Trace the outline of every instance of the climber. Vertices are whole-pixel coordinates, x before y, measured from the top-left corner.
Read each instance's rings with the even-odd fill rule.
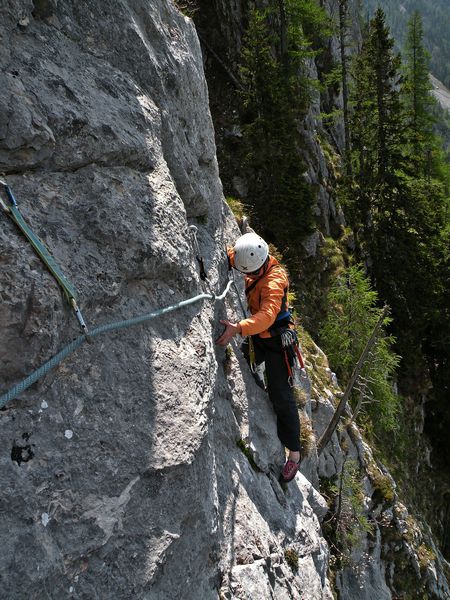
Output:
[[[290,381],[290,368],[287,363],[281,339],[283,332],[290,328],[291,316],[288,307],[288,279],[284,270],[276,259],[270,255],[267,243],[255,232],[243,234],[236,242],[234,248],[228,249],[229,268],[233,267],[245,276],[245,291],[251,316],[236,323],[225,320],[219,321],[226,327],[216,343],[225,347],[232,338],[238,334],[247,338],[243,345],[244,354],[249,361],[250,354],[254,354],[256,365],[265,362],[268,393],[277,417],[277,431],[279,439],[289,451],[280,479],[283,482],[289,482],[296,476],[300,462],[300,427],[299,416]]]

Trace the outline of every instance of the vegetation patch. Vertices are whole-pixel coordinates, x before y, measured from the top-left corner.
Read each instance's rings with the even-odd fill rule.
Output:
[[[330,362],[344,385],[348,382],[365,346],[382,312],[377,306],[378,294],[372,289],[369,279],[365,276],[362,267],[352,266],[339,275],[328,295],[329,311],[327,318],[321,329],[320,334],[323,346],[328,355]],[[359,424],[365,426],[366,432],[373,431],[377,434],[387,431],[393,431],[396,427],[400,398],[393,390],[393,379],[400,359],[393,350],[394,338],[383,331],[378,337],[362,369],[351,395],[351,402],[355,417],[364,412],[364,418],[359,417]],[[383,324],[385,329],[392,321],[387,317]]]
[[[294,572],[298,571],[298,563],[299,557],[297,552],[293,549],[286,549],[284,553],[285,560],[286,562]]]
[[[375,494],[379,497],[375,497],[374,500],[375,502],[378,498],[384,503],[392,504],[395,499],[395,491],[390,477],[384,474],[380,471],[376,465],[373,465],[368,471],[369,476],[375,491]]]
[[[342,166],[342,158],[335,150],[325,135],[318,133],[317,136],[317,140],[321,148],[325,158],[327,162],[328,167],[335,177],[339,176],[341,174]]]
[[[249,214],[245,207],[243,202],[241,200],[231,196],[226,196],[226,201],[237,221],[239,221],[244,215]]]
[[[224,370],[227,376],[231,374],[232,366],[232,361],[233,351],[231,345],[227,345],[225,349]]]
[[[296,329],[301,348],[302,349],[309,354],[314,356],[317,359],[321,360],[322,363],[327,361],[323,354],[313,340],[310,334],[302,327],[298,327]]]
[[[330,566],[335,570],[339,570],[345,567],[353,565],[352,553],[360,548],[367,536],[373,534],[373,526],[368,519],[364,502],[363,475],[355,461],[347,458],[343,462],[341,473],[333,480],[321,480],[321,492],[325,497],[330,508],[329,517],[325,519],[323,529],[325,537],[329,543],[331,552]]]
[[[236,443],[237,446],[245,456],[247,459],[250,465],[255,472],[260,472],[259,468],[254,460],[251,450],[246,441],[241,438]]]
[[[190,18],[193,18],[195,14],[199,9],[196,0],[174,0],[175,5],[181,13]]]
[[[430,564],[436,560],[436,555],[433,550],[423,543],[419,547],[417,550],[420,568],[424,570],[431,565]]]
[[[304,409],[306,405],[308,400],[308,396],[306,392],[301,388],[297,386],[296,385],[293,389],[293,393],[296,404],[299,409]]]

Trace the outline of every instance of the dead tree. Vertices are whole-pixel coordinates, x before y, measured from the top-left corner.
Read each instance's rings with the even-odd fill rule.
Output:
[[[345,410],[352,390],[359,376],[361,370],[375,342],[379,330],[388,312],[389,308],[386,304],[375,326],[369,339],[366,344],[356,365],[353,371],[345,391],[328,426],[320,438],[317,447],[317,451],[319,456],[330,440],[339,422],[340,418]]]

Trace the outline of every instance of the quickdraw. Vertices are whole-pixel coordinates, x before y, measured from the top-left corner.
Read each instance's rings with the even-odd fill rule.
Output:
[[[199,246],[197,238],[197,234],[198,228],[194,225],[190,225],[189,230],[192,240],[193,246],[195,253],[195,257],[199,263],[200,273],[200,277],[202,281],[206,281],[208,276],[206,270],[203,257],[201,255]]]
[[[296,362],[298,362],[298,367],[302,377],[307,378],[304,361],[300,351],[297,334],[294,329],[287,329],[281,334],[281,338],[284,358],[288,373],[288,381],[290,386],[294,388],[295,384],[294,372],[293,370],[296,366]]]

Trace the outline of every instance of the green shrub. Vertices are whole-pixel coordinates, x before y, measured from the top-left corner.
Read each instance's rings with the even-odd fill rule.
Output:
[[[301,426],[300,431],[300,438],[302,458],[309,456],[316,444],[316,440],[310,419],[304,414],[300,412],[300,422]]]
[[[395,497],[395,491],[390,478],[382,473],[380,471],[375,465],[373,468],[369,469],[369,475],[373,486],[375,490],[380,496],[383,501],[390,504],[394,501]]]
[[[432,549],[428,547],[424,544],[421,544],[417,550],[419,561],[420,568],[423,570],[427,568],[432,562],[436,560],[436,555]]]
[[[199,9],[195,0],[174,0],[174,2],[179,11],[186,16],[192,19],[196,13]]]
[[[360,546],[366,534],[373,532],[373,527],[369,522],[365,512],[364,501],[364,496],[361,472],[355,460],[347,460],[344,466],[342,475],[341,498],[341,505],[338,526],[338,536],[345,554],[350,555],[350,551]]]
[[[328,316],[320,331],[320,336],[323,348],[327,354],[333,369],[337,374],[341,384],[347,384],[353,370],[372,331],[382,312],[377,306],[377,294],[372,288],[361,266],[353,266],[348,268],[338,276],[328,295]],[[401,358],[395,354],[392,348],[395,341],[393,337],[382,331],[367,359],[351,397],[353,408],[361,401],[366,407],[366,427],[377,432],[396,429],[396,420],[400,404],[400,397],[394,393],[392,381]],[[390,319],[385,318],[384,327],[389,324]]]
[[[331,562],[338,569],[352,564],[352,552],[360,547],[367,535],[373,534],[373,526],[367,518],[364,503],[364,496],[362,475],[355,460],[345,459],[340,476],[335,480],[321,480],[321,492],[325,497],[330,508],[330,517],[324,521],[324,533],[332,551],[333,557]]]
[[[237,446],[242,452],[246,457],[252,468],[255,472],[260,472],[260,470],[253,458],[251,451],[248,445],[243,439],[239,439],[236,443]]]
[[[236,220],[240,220],[246,214],[246,210],[242,201],[238,199],[231,196],[227,196],[226,201],[236,219]]]
[[[291,549],[286,549],[284,553],[285,559],[287,563],[293,571],[297,571],[298,569],[298,562],[299,558],[298,554],[295,550]]]

